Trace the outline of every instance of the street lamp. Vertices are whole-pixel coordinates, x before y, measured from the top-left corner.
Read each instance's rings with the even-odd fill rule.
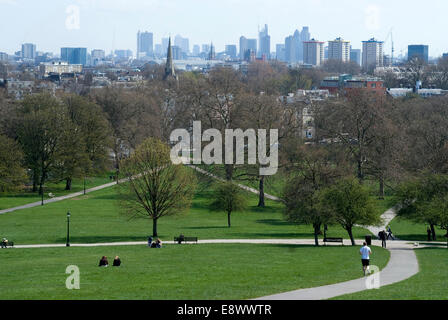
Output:
[[[66,247],[69,247],[70,246],[69,237],[69,231],[70,217],[70,213],[68,210],[67,215],[67,234]]]

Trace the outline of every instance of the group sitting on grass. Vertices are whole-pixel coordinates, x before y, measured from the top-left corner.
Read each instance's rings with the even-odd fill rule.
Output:
[[[8,239],[4,238],[3,238],[1,242],[1,248],[7,248],[8,243]]]
[[[160,248],[162,247],[162,243],[160,239],[158,237],[155,242],[154,240],[153,242],[153,238],[151,236],[149,237],[148,238],[148,246],[151,248]]]
[[[99,266],[100,267],[108,267],[109,265],[108,261],[106,256],[104,256],[100,259]],[[116,256],[113,262],[113,266],[119,266],[121,265],[121,261],[119,257],[120,256]]]

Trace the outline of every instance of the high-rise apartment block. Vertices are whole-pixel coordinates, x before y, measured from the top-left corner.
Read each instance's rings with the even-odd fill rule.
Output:
[[[365,71],[369,69],[383,66],[384,57],[383,50],[383,46],[384,42],[376,40],[375,38],[371,38],[371,39],[367,41],[363,41],[362,58],[362,66]]]
[[[328,59],[342,61],[342,62],[346,62],[350,61],[350,42],[342,39],[340,37],[328,42]]]
[[[315,66],[320,66],[324,61],[324,46],[325,42],[314,40],[316,39],[310,39],[312,40],[303,42],[303,60],[304,64],[309,64]]]

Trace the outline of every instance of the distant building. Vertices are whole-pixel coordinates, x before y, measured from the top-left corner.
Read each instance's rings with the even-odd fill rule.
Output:
[[[186,54],[187,54],[190,52],[189,47],[189,40],[188,38],[184,38],[180,35],[176,35],[175,38],[174,45],[178,47]]]
[[[168,45],[170,38],[162,38],[161,42],[163,51],[162,53],[166,56],[168,47]]]
[[[426,63],[428,63],[429,57],[429,46],[427,45],[409,45],[408,48],[408,61],[414,58],[418,58]]]
[[[237,46],[235,45],[226,45],[225,48],[225,53],[233,59],[236,59],[237,57]]]
[[[367,41],[363,41],[362,58],[362,66],[364,70],[373,69],[377,67],[382,67],[384,58],[383,55],[383,46],[384,42],[378,41],[374,38]]]
[[[180,47],[178,46],[171,46],[172,55],[172,59],[175,60],[181,60],[182,58],[182,51]]]
[[[48,77],[53,74],[55,75],[70,74],[74,74],[81,73],[84,67],[80,64],[70,64],[66,62],[61,61],[59,62],[41,63],[39,66],[39,70],[41,77]]]
[[[202,44],[202,51],[200,52],[207,54],[210,52],[210,44]]]
[[[336,77],[329,77],[325,78],[321,83],[320,90],[328,90],[332,94],[336,94],[340,93],[347,94],[350,90],[357,89],[364,89],[382,94],[385,94],[386,90],[384,86],[384,82],[382,79],[373,77],[353,77],[347,74]]]
[[[443,53],[442,58],[447,58],[448,57],[448,53]]]
[[[249,39],[241,35],[240,40],[240,59],[243,60],[248,61],[250,60],[252,55],[256,56],[257,48],[257,39]]]
[[[23,45],[22,43],[21,57],[24,59],[35,59],[36,57],[36,45],[31,43],[24,43]]]
[[[304,64],[307,64],[315,66],[320,66],[324,61],[324,46],[325,42],[314,40],[316,39],[310,39],[312,40],[303,42],[303,60]]]
[[[350,61],[350,42],[346,41],[339,37],[332,41],[328,41],[328,59],[336,60],[344,62],[346,62]]]
[[[286,61],[285,56],[285,45],[283,44],[277,44],[276,47],[276,59],[280,61]]]
[[[153,55],[153,33],[149,32],[142,32],[138,31],[137,36],[137,58],[140,58],[145,56],[150,57]]]
[[[119,59],[127,59],[132,58],[133,54],[131,50],[115,50],[114,52],[115,56]]]
[[[162,45],[163,44],[155,44],[154,51],[154,53],[158,56],[162,56],[163,54],[163,50],[164,52]]]
[[[193,56],[199,56],[200,52],[200,46],[196,44],[196,45],[193,46],[193,51],[192,49]]]
[[[8,59],[8,54],[4,52],[0,52],[0,61],[7,61]]]
[[[361,65],[361,49],[352,49],[351,47],[350,52],[350,61],[356,62],[359,65]]]
[[[67,62],[69,63],[67,64],[75,64],[86,65],[87,59],[87,49],[85,48],[73,48],[63,47],[65,48],[61,48],[61,60]]]
[[[261,57],[264,55],[267,59],[270,59],[270,37],[268,33],[268,26],[266,23],[263,29],[259,32],[259,45],[258,56]]]

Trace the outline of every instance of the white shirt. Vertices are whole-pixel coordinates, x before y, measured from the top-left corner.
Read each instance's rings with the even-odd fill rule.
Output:
[[[362,254],[362,259],[369,259],[369,254],[371,253],[371,249],[367,246],[363,246],[360,250],[361,256]]]

